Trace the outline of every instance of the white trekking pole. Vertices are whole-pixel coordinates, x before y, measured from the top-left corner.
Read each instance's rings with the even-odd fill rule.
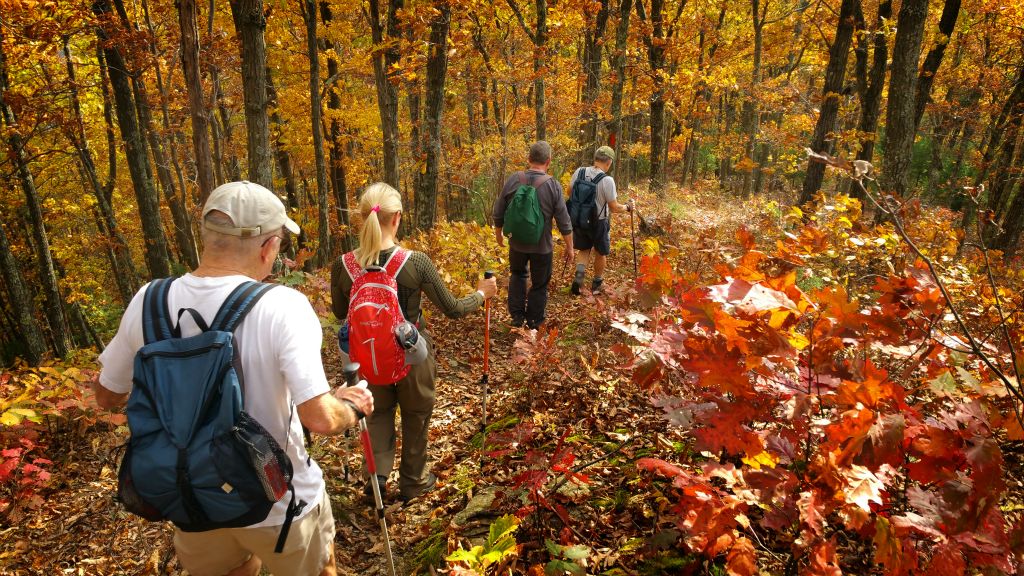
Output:
[[[377,478],[377,470],[366,420],[365,415],[353,406],[358,419],[366,466],[373,492],[376,511],[383,535],[386,555],[391,576],[397,575],[388,532],[381,490]],[[345,365],[343,369],[346,381],[349,386],[367,385],[365,381],[359,381],[358,372],[360,364],[356,363],[350,363]]]

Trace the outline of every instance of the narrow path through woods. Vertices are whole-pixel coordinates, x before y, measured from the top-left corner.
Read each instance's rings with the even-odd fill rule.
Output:
[[[527,330],[510,330],[505,305],[507,270],[499,270],[499,296],[493,303],[490,383],[488,400],[489,452],[500,448],[513,418],[531,423],[554,442],[566,431],[577,468],[583,463],[591,484],[581,488],[570,482],[559,486],[559,498],[570,506],[580,538],[596,551],[591,560],[613,565],[616,551],[633,538],[651,536],[650,503],[628,500],[637,479],[630,462],[638,455],[672,451],[674,442],[664,435],[664,421],[645,394],[632,384],[613,348],[627,340],[623,333],[611,327],[606,297],[571,297],[568,292],[572,271],[556,265],[551,287],[547,329],[540,331],[538,345]],[[182,574],[175,558],[168,524],[150,524],[127,514],[115,500],[117,466],[126,429],[99,431],[82,426],[52,431],[66,452],[53,460],[63,462],[48,495],[49,505],[13,520],[0,539],[0,567],[5,574]],[[430,432],[432,467],[440,479],[435,490],[404,507],[392,500],[387,509],[392,545],[405,575],[422,565],[437,564],[449,550],[483,536],[497,514],[486,510],[457,524],[456,517],[480,493],[507,492],[523,463],[481,457],[480,439],[483,311],[456,322],[434,312],[429,324],[438,352],[437,402]],[[325,470],[336,518],[339,574],[387,574],[381,536],[371,508],[363,502],[362,454],[354,433],[347,437],[316,437],[311,451]],[[672,243],[695,252],[698,238],[731,238],[731,230],[751,218],[749,210],[696,202],[684,205],[681,221],[662,214],[657,226],[671,229]],[[606,283],[609,292],[623,290],[633,279],[629,218],[615,219]],[[541,510],[517,534],[524,558],[545,546],[543,541],[530,541],[565,529],[560,519]],[[341,382],[338,356],[330,335],[325,335],[325,362],[329,377]],[[637,245],[640,252],[644,241],[668,242],[668,236],[644,237],[637,222]],[[523,357],[547,362],[531,373],[527,362],[516,355],[517,340]],[[610,513],[593,503],[627,498]],[[695,253],[690,258],[696,265],[705,260]],[[523,560],[514,570],[524,572],[528,564]],[[642,210],[654,223],[654,210]]]

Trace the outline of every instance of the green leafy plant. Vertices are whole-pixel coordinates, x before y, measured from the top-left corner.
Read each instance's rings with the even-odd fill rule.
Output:
[[[564,546],[548,539],[546,545],[548,551],[552,558],[545,566],[545,574],[552,576],[561,575],[567,573],[577,576],[584,576],[586,572],[584,565],[585,560],[590,556],[590,548],[583,545],[574,545]]]
[[[519,526],[519,519],[512,515],[506,515],[499,518],[492,523],[489,529],[488,537],[482,545],[475,545],[469,551],[461,547],[446,558],[447,562],[461,563],[475,572],[481,574],[486,574],[489,567],[501,566],[518,554],[519,546],[516,542],[514,534]]]

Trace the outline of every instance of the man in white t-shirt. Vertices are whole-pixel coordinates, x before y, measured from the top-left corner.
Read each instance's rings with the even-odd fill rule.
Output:
[[[296,499],[308,503],[294,519],[281,554],[273,551],[284,522],[289,498],[277,502],[265,520],[250,526],[198,532],[175,531],[174,542],[180,564],[194,576],[212,575],[255,576],[264,564],[276,576],[334,575],[334,521],[321,470],[307,455],[302,427],[319,434],[334,434],[358,423],[355,408],[369,416],[373,409],[372,395],[364,388],[340,387],[331,392],[321,360],[322,327],[306,296],[288,287],[279,286],[264,295],[234,331],[245,378],[244,410],[265,427],[286,450],[294,469],[293,483]],[[265,279],[299,227],[287,216],[284,205],[273,192],[257,184],[244,181],[224,184],[212,192],[203,210],[203,251],[200,265],[174,282],[167,297],[169,311],[193,307],[209,324],[230,292],[241,282]],[[98,403],[106,409],[124,406],[132,389],[133,363],[136,352],[143,346],[142,308],[147,284],[135,296],[125,312],[117,333],[98,359],[103,367],[94,386]],[[187,313],[178,320],[184,338],[201,332]]]
[[[612,177],[607,174],[614,160],[614,151],[608,146],[601,146],[595,151],[593,166],[581,167],[574,172],[570,182],[571,191],[581,178],[589,182],[596,182],[595,202],[597,219],[591,228],[583,229],[573,226],[573,246],[576,251],[576,270],[570,290],[573,295],[580,295],[585,278],[586,269],[591,260],[591,251],[595,252],[593,278],[591,286],[592,293],[600,293],[603,282],[603,274],[610,249],[610,213],[632,212],[632,200],[627,204],[622,204],[617,201],[616,185]]]

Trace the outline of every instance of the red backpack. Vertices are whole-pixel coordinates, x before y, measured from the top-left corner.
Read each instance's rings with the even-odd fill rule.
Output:
[[[364,270],[359,265],[354,252],[347,253],[342,257],[345,267],[353,282],[350,294],[348,313],[349,333],[349,354],[352,361],[359,363],[362,376],[371,384],[382,385],[394,384],[407,375],[410,368],[405,362],[405,351],[399,343],[393,330],[406,319],[399,305],[396,277],[408,258],[408,251],[397,247],[383,267],[372,266]]]

